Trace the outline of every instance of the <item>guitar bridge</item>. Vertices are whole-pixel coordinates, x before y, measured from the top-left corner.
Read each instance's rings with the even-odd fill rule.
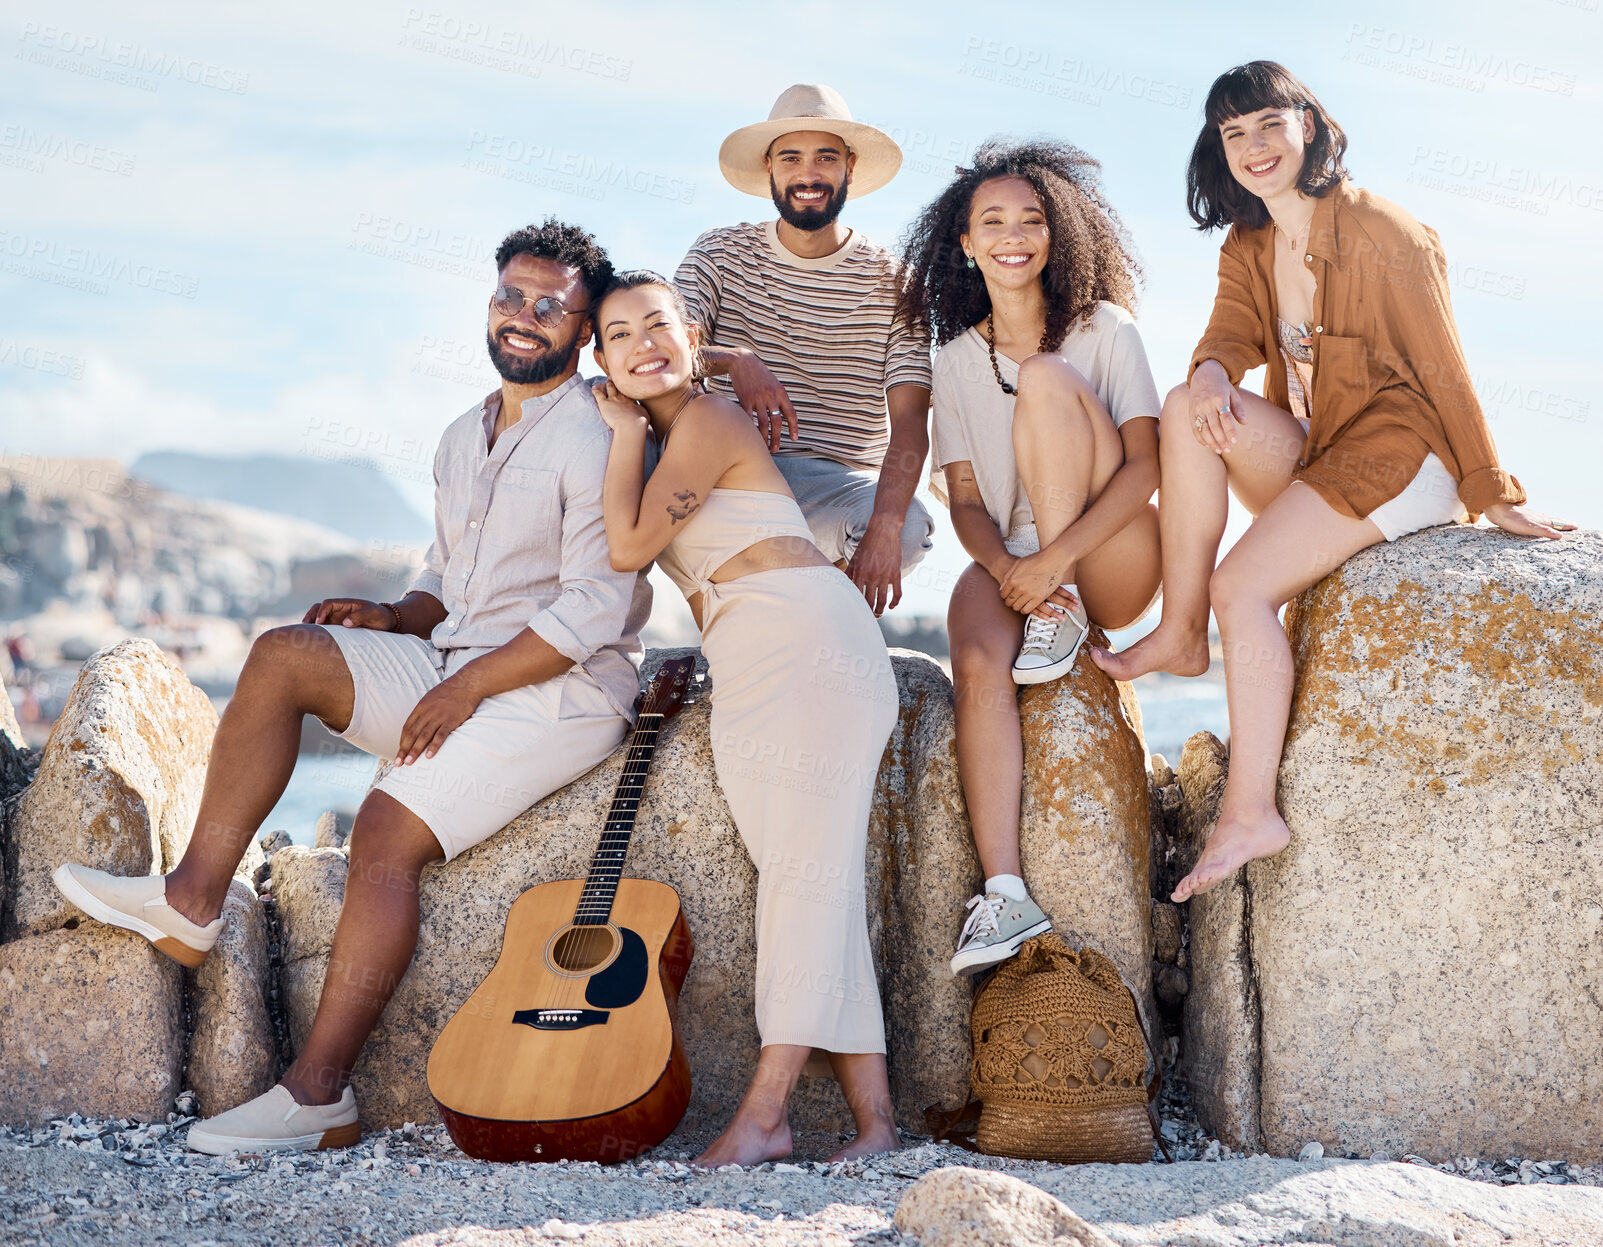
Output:
[[[548,1008],[544,1009],[525,1009],[515,1012],[512,1019],[514,1023],[527,1025],[537,1030],[552,1031],[571,1031],[606,1023],[610,1015],[609,1010]]]

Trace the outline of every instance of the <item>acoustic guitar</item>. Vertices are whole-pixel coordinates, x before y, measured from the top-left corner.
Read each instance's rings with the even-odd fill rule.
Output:
[[[694,949],[677,891],[663,883],[620,877],[650,762],[663,724],[679,710],[695,681],[693,657],[665,662],[646,692],[628,745],[624,767],[587,878],[548,882],[525,890],[510,908],[498,963],[438,1035],[427,1064],[427,1084],[453,1140],[462,1151],[478,1159],[502,1161],[592,1160],[605,1163],[626,1160],[660,1143],[677,1126],[688,1104],[692,1080],[677,1026],[677,1001]]]

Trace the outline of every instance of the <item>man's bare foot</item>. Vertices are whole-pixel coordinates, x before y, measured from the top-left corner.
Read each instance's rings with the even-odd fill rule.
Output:
[[[901,1149],[903,1145],[899,1132],[893,1125],[868,1133],[859,1133],[851,1143],[829,1158],[829,1163],[850,1160],[870,1155],[886,1153]]]
[[[1117,680],[1129,681],[1154,671],[1162,671],[1183,676],[1201,675],[1209,669],[1209,656],[1206,632],[1188,632],[1161,624],[1158,628],[1123,651],[1117,653],[1098,647],[1087,647],[1093,660],[1101,669]]]
[[[1290,837],[1289,830],[1277,811],[1271,810],[1252,818],[1222,817],[1208,841],[1195,867],[1175,888],[1171,900],[1181,902],[1211,889],[1249,861],[1277,854],[1288,845]]]
[[[715,1168],[728,1164],[747,1166],[784,1158],[791,1153],[793,1145],[788,1120],[782,1117],[776,1126],[767,1126],[751,1116],[738,1113],[725,1130],[692,1164],[702,1168]]]

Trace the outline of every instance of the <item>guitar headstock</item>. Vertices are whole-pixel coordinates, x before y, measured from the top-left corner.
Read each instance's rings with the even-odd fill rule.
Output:
[[[657,672],[642,697],[639,709],[640,715],[659,714],[666,720],[677,714],[687,700],[687,695],[696,685],[694,656],[685,656],[666,661]]]

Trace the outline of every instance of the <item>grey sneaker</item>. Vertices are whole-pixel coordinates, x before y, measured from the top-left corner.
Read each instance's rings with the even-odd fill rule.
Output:
[[[324,1106],[302,1106],[281,1083],[267,1092],[231,1110],[191,1126],[186,1139],[188,1148],[218,1156],[232,1151],[313,1150],[348,1146],[361,1142],[361,1129],[354,1094],[348,1085],[336,1104]]]
[[[52,873],[53,883],[66,898],[95,920],[137,933],[153,943],[157,949],[185,966],[199,967],[223,930],[225,919],[221,917],[204,926],[195,924],[165,901],[165,877],[160,875],[121,877],[73,863],[64,863]]]
[[[1034,902],[1028,899],[1018,901],[996,892],[972,897],[967,904],[970,913],[960,937],[960,945],[951,962],[951,970],[954,975],[971,975],[1003,961],[1016,954],[1024,942],[1051,929],[1051,922]]]
[[[1015,684],[1024,685],[1048,682],[1066,674],[1072,667],[1079,651],[1089,632],[1089,622],[1082,604],[1078,605],[1051,619],[1045,619],[1032,615],[1028,618],[1022,646],[1011,669]]]

